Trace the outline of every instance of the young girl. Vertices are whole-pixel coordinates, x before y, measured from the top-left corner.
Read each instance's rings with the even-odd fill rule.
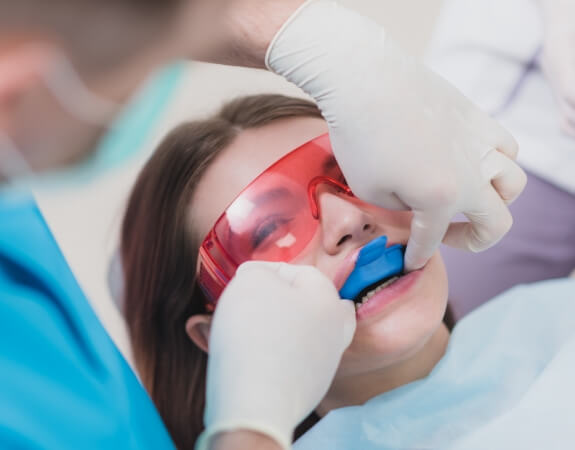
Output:
[[[211,292],[209,286],[200,287],[197,278],[199,248],[225,210],[248,185],[273,164],[307,142],[326,142],[327,127],[316,107],[305,100],[269,95],[242,98],[228,104],[212,118],[182,125],[168,135],[144,168],[133,190],[124,221],[121,252],[125,278],[124,303],[137,367],[144,382],[179,448],[192,448],[202,429],[206,368],[211,315],[216,299],[203,292]],[[429,443],[442,444],[462,435],[470,423],[451,420],[449,433],[413,433],[411,429],[414,424],[398,404],[396,411],[403,420],[399,426],[390,415],[381,425],[387,432],[367,431],[360,424],[367,418],[353,409],[347,425],[338,422],[338,431],[330,428],[331,418],[345,418],[349,406],[371,404],[385,393],[397,395],[418,380],[433,381],[439,361],[446,365],[449,332],[444,320],[447,304],[447,279],[441,257],[438,253],[419,271],[390,280],[375,292],[363,293],[356,298],[358,325],[353,341],[343,356],[336,376],[328,392],[314,413],[298,430],[298,436],[331,411],[337,412],[322,420],[307,440],[311,448],[320,448],[313,439],[323,427],[328,433],[319,434],[322,448],[370,448],[368,436],[379,435],[374,448],[385,448],[387,438],[395,445]],[[332,171],[334,181],[316,185],[313,199],[317,208],[317,224],[301,249],[289,262],[316,266],[340,288],[351,271],[361,249],[378,237],[387,236],[388,245],[407,243],[412,213],[405,211],[390,211],[360,201],[349,192],[333,158],[328,159],[321,170]],[[229,229],[231,246],[250,246],[250,255],[268,244],[268,240],[302,234],[293,218],[277,217],[294,203],[283,190],[275,189],[253,203],[250,215],[251,229],[255,230],[251,240],[238,242]],[[427,404],[419,421],[437,417],[433,411],[442,405]],[[491,417],[482,409],[481,421]],[[563,332],[554,342],[565,338]],[[502,409],[499,401],[495,410]]]

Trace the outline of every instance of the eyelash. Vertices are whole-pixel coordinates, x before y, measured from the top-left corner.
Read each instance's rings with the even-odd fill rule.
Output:
[[[284,225],[290,223],[294,218],[286,218],[274,216],[267,219],[256,229],[252,235],[252,248],[257,249],[267,237],[268,237],[276,230],[278,226]]]

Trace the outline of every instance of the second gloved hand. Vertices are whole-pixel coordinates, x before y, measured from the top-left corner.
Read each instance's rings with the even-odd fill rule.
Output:
[[[447,244],[474,251],[484,250],[498,241],[510,228],[512,219],[507,206],[522,190],[526,181],[525,174],[514,161],[518,146],[508,132],[486,114],[479,110],[454,87],[398,48],[376,23],[329,0],[309,1],[285,24],[269,47],[266,61],[269,68],[302,88],[316,100],[329,125],[334,152],[352,190],[363,200],[391,209],[412,209],[414,217],[405,259],[407,269],[416,269],[423,266],[444,239]],[[464,213],[471,223],[449,223],[457,213]]]
[[[206,449],[211,437],[220,432],[244,429],[256,431],[272,437],[286,449],[290,447],[292,434],[295,428],[317,405],[328,390],[344,350],[349,346],[355,330],[355,309],[352,301],[342,301],[333,283],[314,267],[289,265],[285,263],[248,262],[242,265],[219,299],[210,334],[205,419],[206,430],[200,439],[197,449]]]

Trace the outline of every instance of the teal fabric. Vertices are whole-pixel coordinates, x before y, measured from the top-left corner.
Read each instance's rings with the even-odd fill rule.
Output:
[[[516,287],[481,307],[458,323],[452,335],[446,354],[428,377],[373,398],[361,406],[342,408],[331,412],[295,444],[295,449],[365,450],[402,449],[563,449],[572,448],[575,438],[575,279],[549,281]]]
[[[166,108],[188,67],[189,63],[181,62],[168,66],[156,73],[124,109],[95,149],[94,155],[78,166],[67,170],[57,171],[33,180],[34,186],[39,187],[65,187],[78,183],[90,182],[96,177],[140,154],[151,134],[157,126]]]
[[[115,123],[110,131],[101,141],[96,152],[97,156],[93,162],[100,170],[116,166],[140,151],[161,117],[187,66],[187,63],[182,62],[167,67],[156,74],[142,91],[130,104]]]
[[[0,196],[0,449],[172,449],[173,445],[164,426],[151,401],[126,362],[109,337],[89,305],[32,198],[26,195]]]

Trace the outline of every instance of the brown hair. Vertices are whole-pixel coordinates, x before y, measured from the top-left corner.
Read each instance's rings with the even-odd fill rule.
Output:
[[[192,235],[188,212],[193,193],[207,167],[234,139],[242,130],[260,127],[277,120],[295,117],[321,117],[320,110],[310,101],[277,95],[260,95],[240,98],[226,105],[210,119],[182,124],[165,138],[139,175],[130,197],[122,228],[121,241],[121,254],[125,280],[124,293],[124,307],[136,363],[143,382],[159,411],[178,448],[192,448],[203,427],[207,355],[190,340],[185,331],[185,324],[190,315],[206,313],[203,294],[196,284],[195,271],[199,242]]]

